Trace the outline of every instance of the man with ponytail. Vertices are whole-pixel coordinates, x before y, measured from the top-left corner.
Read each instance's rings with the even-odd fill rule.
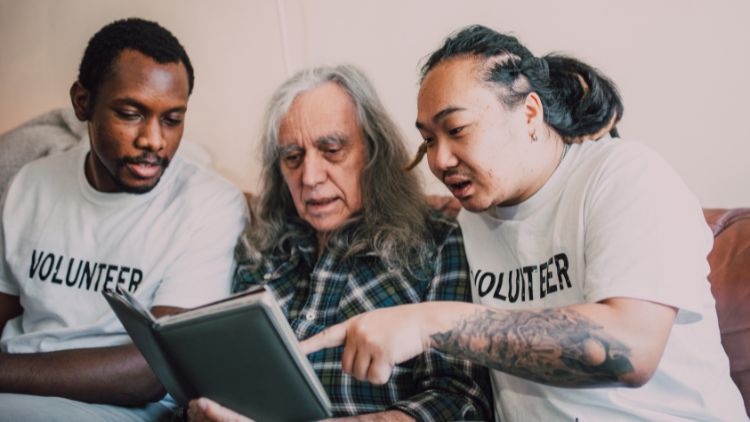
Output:
[[[416,126],[425,140],[419,153],[427,156],[430,168],[467,210],[459,214],[470,269],[474,303],[425,303],[373,311],[332,327],[302,344],[307,352],[343,344],[347,355],[356,357],[343,363],[344,369],[360,379],[379,380],[398,363],[430,348],[463,357],[492,368],[496,415],[502,421],[544,421],[681,420],[726,421],[747,420],[738,390],[729,377],[729,363],[720,342],[716,313],[707,278],[709,268],[706,257],[712,246],[712,235],[703,218],[700,204],[672,169],[650,149],[634,140],[620,140],[615,126],[624,113],[616,86],[593,67],[572,58],[555,55],[536,57],[515,38],[481,26],[471,26],[453,34],[428,58],[422,70]]]

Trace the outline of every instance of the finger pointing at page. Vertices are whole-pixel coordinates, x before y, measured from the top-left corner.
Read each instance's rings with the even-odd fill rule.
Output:
[[[320,333],[307,339],[301,343],[302,351],[307,354],[326,348],[344,345],[344,351],[342,357],[342,370],[360,380],[365,380],[377,384],[382,384],[388,380],[394,366],[429,349],[429,340],[422,330],[423,313],[417,305],[403,305],[390,308],[384,308],[361,314],[342,323],[332,326]]]
[[[311,337],[301,342],[300,347],[304,354],[310,354],[325,348],[337,347],[343,344],[346,339],[347,333],[347,327],[351,320],[348,320],[342,323],[334,325]]]

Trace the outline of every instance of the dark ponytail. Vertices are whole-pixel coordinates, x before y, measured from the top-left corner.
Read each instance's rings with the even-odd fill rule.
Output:
[[[516,107],[530,92],[536,92],[540,97],[544,110],[544,121],[568,142],[600,136],[607,132],[614,137],[618,136],[615,125],[621,119],[624,109],[620,96],[614,83],[594,68],[573,58],[552,54],[538,59],[513,36],[502,34],[483,26],[475,25],[461,30],[448,38],[440,49],[432,53],[422,68],[422,79],[439,63],[452,57],[466,55],[484,57],[488,65],[482,77],[487,82],[500,86],[500,100],[509,107]]]
[[[542,59],[548,64],[549,74],[548,79],[536,81],[527,75],[534,90],[540,95],[545,111],[545,121],[566,139],[575,139],[608,130],[613,138],[618,136],[615,125],[623,115],[624,107],[615,84],[596,69],[573,58],[559,55],[547,55]]]

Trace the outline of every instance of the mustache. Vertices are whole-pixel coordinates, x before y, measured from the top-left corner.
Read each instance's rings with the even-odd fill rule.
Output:
[[[155,154],[148,153],[144,153],[137,157],[125,157],[120,160],[121,165],[131,164],[135,164],[156,165],[166,168],[169,164],[170,160],[165,157],[161,157]]]
[[[457,168],[451,168],[444,171],[441,178],[444,183],[447,177],[455,176],[459,176],[467,178],[470,178],[471,174],[471,172],[469,171]]]

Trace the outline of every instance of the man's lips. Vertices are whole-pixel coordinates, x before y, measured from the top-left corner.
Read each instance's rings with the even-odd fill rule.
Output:
[[[307,199],[304,201],[306,206],[311,207],[323,207],[332,203],[338,199],[337,197],[333,197],[329,198],[321,198]]]
[[[443,180],[444,184],[448,187],[452,194],[459,200],[464,199],[470,194],[470,190],[472,186],[471,180],[463,176],[457,175],[444,176]]]
[[[162,169],[162,165],[158,165],[139,163],[129,163],[125,164],[132,174],[138,178],[145,179],[152,178],[156,176],[160,173]]]
[[[304,199],[305,208],[310,215],[316,215],[321,216],[331,211],[335,210],[335,203],[340,199],[337,197],[331,197],[327,198],[320,198]]]
[[[125,166],[127,167],[131,174],[137,178],[144,179],[149,179],[158,176],[166,165],[167,160],[157,156],[144,156],[136,158],[126,158],[124,161]]]

